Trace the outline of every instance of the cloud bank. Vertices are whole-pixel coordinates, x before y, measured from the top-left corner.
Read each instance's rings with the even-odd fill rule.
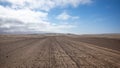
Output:
[[[14,8],[25,8],[34,9],[38,9],[48,11],[53,8],[58,7],[64,7],[69,6],[76,7],[81,4],[88,4],[92,3],[92,0],[68,0],[70,1],[66,0],[1,0],[1,2],[7,2],[11,4],[11,6],[9,7]]]
[[[75,25],[67,24],[58,24],[54,22],[51,22],[48,18],[49,13],[51,10],[52,9],[56,9],[54,8],[60,7],[64,9],[66,7],[70,6],[75,8],[76,7],[80,5],[84,5],[92,3],[92,0],[68,0],[70,1],[66,0],[0,0],[0,32],[15,32],[19,31],[23,32],[28,31],[32,32],[36,31],[41,32],[41,31],[52,32],[70,32],[68,31],[72,29],[76,26]],[[56,16],[59,21],[71,19],[77,19],[80,17],[76,16],[72,16],[70,15],[66,12],[64,12],[60,13],[60,14]],[[38,10],[40,11],[35,11]],[[52,18],[55,19],[57,18]]]

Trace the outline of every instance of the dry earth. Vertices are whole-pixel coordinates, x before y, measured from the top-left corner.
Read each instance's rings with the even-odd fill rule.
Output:
[[[120,68],[120,40],[118,39],[100,38],[88,38],[69,36],[27,36],[29,37],[25,36],[0,36],[0,68]]]

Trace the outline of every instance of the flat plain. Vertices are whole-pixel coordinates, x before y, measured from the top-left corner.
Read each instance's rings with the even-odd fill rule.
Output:
[[[89,36],[85,37],[86,36],[72,35],[50,35],[52,36],[46,35],[0,35],[0,68],[120,68],[120,38],[98,37],[94,36],[90,37]]]

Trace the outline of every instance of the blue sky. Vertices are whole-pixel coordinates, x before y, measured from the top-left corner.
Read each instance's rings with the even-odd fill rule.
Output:
[[[120,33],[120,7],[119,9],[120,4],[120,0],[68,0],[56,0],[38,0],[40,1],[34,0],[0,0],[0,10],[1,8],[0,15],[0,32],[40,32],[49,32],[64,33],[68,33],[87,34],[95,34],[112,33]]]

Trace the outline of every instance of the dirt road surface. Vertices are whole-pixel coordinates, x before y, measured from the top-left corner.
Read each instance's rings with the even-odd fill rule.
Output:
[[[0,68],[120,68],[120,53],[119,49],[120,44],[120,40],[115,40],[111,43],[109,39],[104,39],[101,42],[101,38],[100,40],[96,39],[88,39],[86,42],[85,39],[79,40],[76,38],[65,36],[44,36],[42,37],[15,37],[17,38],[7,37],[8,38],[2,37],[0,39]],[[112,46],[118,47],[117,49],[111,47]],[[104,40],[104,43],[103,41]],[[110,45],[110,48],[109,46]]]

